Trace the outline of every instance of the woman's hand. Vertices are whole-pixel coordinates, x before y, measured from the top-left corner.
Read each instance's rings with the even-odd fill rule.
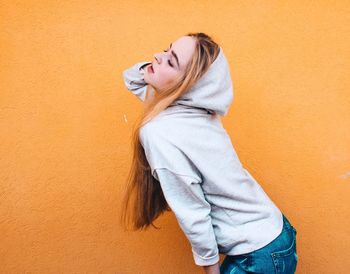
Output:
[[[206,274],[220,274],[220,266],[219,262],[213,265],[205,266],[203,266],[205,273]]]

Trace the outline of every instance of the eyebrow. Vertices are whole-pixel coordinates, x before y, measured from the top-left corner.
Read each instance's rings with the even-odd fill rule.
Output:
[[[176,54],[172,49],[171,51],[172,55],[174,56],[177,62],[178,67],[180,68],[180,66],[178,58]],[[170,47],[171,49],[172,44],[171,42]]]

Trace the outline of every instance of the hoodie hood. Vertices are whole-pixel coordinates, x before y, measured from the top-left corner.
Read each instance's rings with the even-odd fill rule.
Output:
[[[216,113],[224,117],[228,112],[233,100],[233,86],[231,78],[229,65],[222,48],[220,46],[220,50],[218,56],[210,66],[208,70],[195,84],[192,88],[183,95],[174,101],[171,105],[184,105],[199,108],[203,108],[212,113]]]

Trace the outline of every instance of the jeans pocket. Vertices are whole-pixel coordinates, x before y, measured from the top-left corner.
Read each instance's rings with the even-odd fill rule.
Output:
[[[298,260],[298,257],[296,251],[296,239],[295,234],[296,234],[296,230],[294,229],[295,233],[293,238],[292,243],[288,248],[283,250],[277,251],[271,253],[271,257],[272,257],[275,269],[275,273],[278,274],[284,273],[287,274],[291,274],[295,273]]]

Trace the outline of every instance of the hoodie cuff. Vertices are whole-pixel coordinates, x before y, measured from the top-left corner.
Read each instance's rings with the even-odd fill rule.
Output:
[[[196,265],[201,266],[207,266],[212,265],[220,261],[220,257],[218,252],[214,255],[210,257],[203,257],[197,254],[192,248],[193,257]]]
[[[122,72],[123,77],[125,86],[128,88],[126,89],[133,91],[145,86],[147,84],[144,80],[144,72],[143,67],[147,64],[152,63],[148,61],[143,61],[137,63],[126,69]]]

